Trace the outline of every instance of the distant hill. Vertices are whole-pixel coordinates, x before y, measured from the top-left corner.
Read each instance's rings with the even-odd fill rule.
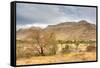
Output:
[[[33,27],[25,29],[19,29],[17,32],[17,39],[24,40],[32,40],[33,37],[36,32],[37,31],[41,31],[45,33],[46,32],[54,32],[55,35],[57,40],[96,40],[96,25],[94,24],[92,24],[84,20],[82,20],[78,22],[62,22],[58,24],[54,25],[48,25],[46,28],[42,29],[38,27]]]

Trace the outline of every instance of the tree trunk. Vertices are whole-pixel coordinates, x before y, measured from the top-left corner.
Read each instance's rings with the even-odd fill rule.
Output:
[[[45,56],[43,49],[43,47],[41,47],[41,56]]]

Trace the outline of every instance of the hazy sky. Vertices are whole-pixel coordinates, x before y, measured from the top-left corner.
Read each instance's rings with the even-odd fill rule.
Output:
[[[46,27],[48,25],[56,24],[62,22],[69,21],[73,21],[86,20],[94,24],[96,24],[96,8],[94,7],[87,7],[71,6],[67,6],[51,5],[35,4],[19,3],[17,3],[17,4],[16,8],[17,6],[16,13],[17,13],[16,18],[17,18],[16,21],[17,25],[17,29],[21,27],[26,27],[35,26]]]

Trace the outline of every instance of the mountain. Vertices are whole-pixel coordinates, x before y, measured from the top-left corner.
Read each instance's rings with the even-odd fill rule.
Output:
[[[38,27],[30,27],[32,28],[27,28],[23,29],[23,28],[18,30],[16,33],[17,39],[20,40],[26,40],[27,39],[28,40],[32,40],[33,37],[37,31],[41,31],[42,29]]]
[[[60,22],[59,24],[53,25],[48,25],[46,28],[42,29],[38,27],[33,27],[25,29],[19,29],[17,32],[17,39],[24,40],[32,40],[33,37],[37,31],[44,32],[44,33],[47,32],[53,32],[54,33],[57,40],[96,40],[96,25],[94,24],[92,24],[84,20],[82,20],[78,22]]]

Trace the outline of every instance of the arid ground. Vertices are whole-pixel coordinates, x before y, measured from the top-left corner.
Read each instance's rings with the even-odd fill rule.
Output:
[[[55,63],[72,62],[95,61],[96,61],[96,25],[94,24],[88,23],[87,21],[81,20],[83,21],[75,22],[65,22],[54,25],[47,25],[49,26],[43,29],[42,29],[38,27],[32,27],[25,29],[20,29],[17,31],[16,38],[16,61],[17,65],[23,65],[38,64],[42,64]]]
[[[37,64],[42,64],[55,63],[69,62],[78,62],[83,61],[81,62],[86,61],[95,61],[96,59],[96,52],[79,52],[81,53],[77,53],[63,54],[59,55],[61,54],[57,55],[51,56],[40,56],[28,58],[18,59],[17,61],[17,65],[24,65]]]

